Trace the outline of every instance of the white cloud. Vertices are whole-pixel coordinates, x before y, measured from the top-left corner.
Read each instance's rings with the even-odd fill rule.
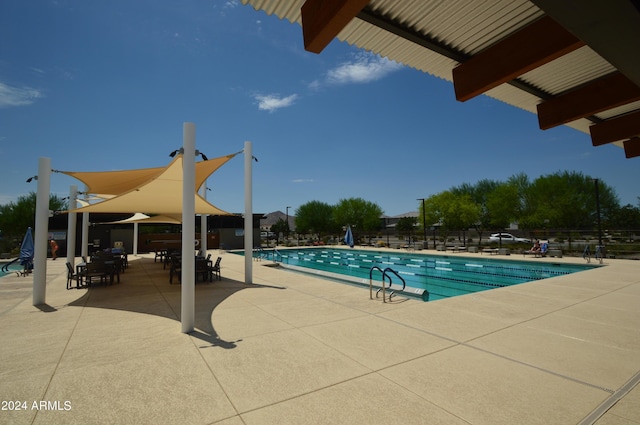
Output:
[[[7,107],[29,105],[35,102],[36,99],[43,97],[43,94],[38,90],[26,86],[21,88],[17,87],[13,87],[0,82],[0,108]]]
[[[313,182],[316,180],[312,179],[295,179],[291,181],[294,183],[306,183]]]
[[[402,69],[403,65],[369,53],[364,53],[357,56],[351,61],[343,63],[333,69],[329,70],[324,78],[324,84],[329,85],[341,85],[355,83],[367,83],[379,80],[396,71]],[[319,81],[315,81],[310,84],[310,88],[315,89],[319,88],[323,83]]]
[[[278,109],[290,106],[295,103],[299,96],[297,94],[293,94],[286,97],[281,97],[278,95],[273,94],[271,95],[255,95],[254,97],[258,104],[258,108],[261,110],[265,110],[271,112],[273,112]]]
[[[229,0],[227,1],[226,1],[223,7],[223,9],[231,9],[236,7],[240,5],[240,2],[237,0]]]

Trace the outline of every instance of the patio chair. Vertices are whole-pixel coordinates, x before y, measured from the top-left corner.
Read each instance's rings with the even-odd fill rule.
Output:
[[[203,259],[196,259],[195,266],[195,277],[197,282],[199,275],[203,281],[212,280],[211,277],[210,267],[207,265],[211,264],[209,260]]]
[[[221,280],[221,268],[220,264],[222,259],[221,257],[218,257],[214,265],[209,268],[210,279],[212,279],[212,276],[215,275],[217,280]]]
[[[175,256],[171,256],[170,275],[170,284],[172,284],[174,275],[176,275],[179,281],[181,280],[181,258],[178,258],[180,257],[173,255]]]
[[[93,279],[99,279],[101,284],[107,284],[107,277],[111,277],[111,284],[113,281],[113,268],[108,266],[104,261],[98,261],[93,261],[86,264],[85,270],[80,277],[84,279],[87,286],[91,285],[93,283]]]
[[[67,290],[72,289],[72,282],[75,281],[76,283],[76,288],[79,288],[79,276],[78,274],[74,272],[73,267],[70,262],[66,262],[67,272],[68,270],[67,277]]]

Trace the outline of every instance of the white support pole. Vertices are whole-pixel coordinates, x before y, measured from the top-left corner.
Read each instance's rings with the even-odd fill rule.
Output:
[[[51,168],[51,158],[39,157],[38,182],[36,202],[34,252],[33,293],[33,306],[41,305],[46,303],[46,264],[47,258],[48,236],[49,204]]]
[[[77,186],[71,184],[70,188],[69,201],[68,225],[67,234],[67,260],[75,269],[75,263],[77,218],[77,212],[70,212],[77,208]]]
[[[81,250],[81,254],[84,258],[88,258],[88,248],[89,226],[89,213],[85,212],[82,216],[82,233]],[[88,188],[89,187],[85,186],[84,195],[85,201],[89,200],[88,199]]]
[[[189,333],[194,331],[195,319],[195,262],[194,251],[195,245],[194,241],[195,229],[195,124],[187,122],[183,124],[183,195],[182,218],[182,258],[181,281],[181,321],[183,333]]]
[[[133,240],[133,255],[136,256],[137,256],[138,252],[138,235],[139,227],[138,229],[139,224],[137,222],[133,224],[135,225],[134,226],[133,233],[134,231]]]
[[[244,254],[245,266],[245,284],[249,284],[253,283],[252,278],[252,269],[253,263],[252,259],[253,253],[253,224],[252,201],[252,162],[253,158],[252,151],[252,145],[250,141],[245,141],[244,150],[245,180],[245,199],[244,240],[245,256]]]
[[[200,249],[203,257],[207,256],[208,243],[207,245],[208,239],[208,235],[207,222],[208,214],[201,214],[201,232]],[[202,196],[206,201],[207,195],[207,187],[206,180],[202,187]]]

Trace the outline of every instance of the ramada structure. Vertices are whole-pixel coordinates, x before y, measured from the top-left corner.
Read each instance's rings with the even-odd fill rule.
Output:
[[[76,213],[83,213],[83,220],[87,220],[89,212],[115,213],[143,213],[161,214],[168,218],[182,221],[182,258],[193,258],[194,252],[195,215],[199,214],[204,217],[208,214],[225,215],[230,214],[212,205],[198,193],[208,177],[228,161],[240,153],[245,153],[245,201],[244,234],[245,260],[245,283],[252,283],[253,216],[252,205],[252,166],[253,157],[251,142],[246,142],[242,151],[210,160],[204,156],[203,161],[196,163],[196,155],[201,155],[195,148],[195,124],[186,122],[183,126],[183,146],[171,154],[174,159],[167,167],[101,172],[63,172],[85,183],[87,192],[98,198],[98,202],[76,209],[76,187],[72,185],[69,217],[70,241],[75,241]],[[51,159],[39,158],[38,185],[36,204],[35,263],[33,278],[33,306],[46,305],[46,288],[48,221],[48,212],[51,173]],[[182,331],[188,333],[194,330],[195,279],[193,261],[184,261],[181,270],[181,317]],[[67,252],[68,260],[72,264],[75,250],[73,246]]]
[[[483,94],[536,114],[542,131],[563,124],[591,135],[593,147],[612,143],[623,148],[627,158],[640,156],[640,18],[640,2],[636,0],[591,0],[569,1],[545,0],[306,0],[241,0],[256,9],[301,25],[306,50],[318,54],[335,38],[453,83],[456,99],[463,102]]]

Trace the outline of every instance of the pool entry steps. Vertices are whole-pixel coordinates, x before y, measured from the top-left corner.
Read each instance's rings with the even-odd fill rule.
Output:
[[[388,289],[390,292],[388,296],[390,302],[391,298],[399,292],[405,291],[406,287],[406,282],[398,273],[398,272],[389,267],[385,268],[384,270],[377,266],[373,266],[370,270],[369,275],[369,281],[370,299],[373,300],[373,272],[378,270],[381,274],[381,283],[380,287],[376,292],[376,298],[378,298],[380,293],[382,293],[383,302],[387,303],[386,293]],[[392,275],[393,275],[402,282],[402,287],[394,289],[392,286],[393,284],[393,279]],[[385,282],[388,278],[388,287],[385,286]]]

